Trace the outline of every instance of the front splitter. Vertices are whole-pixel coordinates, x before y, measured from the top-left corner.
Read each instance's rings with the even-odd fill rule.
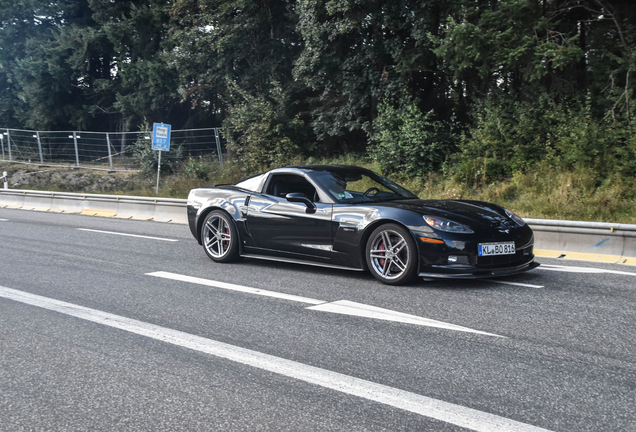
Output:
[[[522,273],[533,269],[539,266],[539,263],[532,261],[532,262],[523,264],[523,265],[512,268],[489,270],[476,270],[472,272],[464,273],[437,273],[421,272],[418,276],[426,278],[457,279],[476,279],[498,277],[507,276]]]

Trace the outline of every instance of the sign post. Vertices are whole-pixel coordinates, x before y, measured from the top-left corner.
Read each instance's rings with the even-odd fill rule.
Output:
[[[161,151],[169,151],[170,145],[171,125],[160,123],[154,123],[153,126],[152,145],[152,149],[159,151],[158,158],[157,185],[156,186],[156,196],[158,196],[159,186],[160,171],[161,159]]]

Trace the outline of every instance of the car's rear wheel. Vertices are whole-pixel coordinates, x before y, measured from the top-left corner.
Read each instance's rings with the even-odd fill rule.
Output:
[[[207,255],[213,260],[217,262],[229,262],[237,260],[239,256],[239,242],[238,233],[234,223],[230,216],[224,212],[219,210],[213,211],[205,218],[201,232],[201,238],[204,249]]]
[[[401,226],[394,224],[385,224],[375,229],[369,238],[366,248],[366,258],[368,266],[373,276],[385,284],[396,285],[408,283],[415,278],[417,271],[417,251],[415,242],[409,232]]]

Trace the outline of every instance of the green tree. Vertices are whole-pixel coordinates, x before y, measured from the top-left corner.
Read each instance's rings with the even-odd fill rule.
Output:
[[[235,103],[228,107],[228,115],[224,122],[225,129],[230,132],[228,136],[231,150],[239,163],[248,174],[253,172],[287,164],[295,157],[301,155],[301,148],[294,139],[303,126],[303,122],[288,111],[287,107],[291,105],[289,97],[280,86],[274,86],[267,95],[261,95],[253,96],[232,85],[233,99]]]
[[[576,4],[565,4],[572,7],[573,12],[584,18],[580,20],[580,31],[585,38],[585,63],[580,66],[587,71],[584,89],[592,94],[597,114],[608,115],[617,123],[627,125],[630,134],[634,134],[633,123],[636,110],[633,102],[634,90],[634,73],[636,69],[636,11],[632,2],[625,0],[590,0]]]
[[[175,66],[168,55],[174,46],[169,35],[170,22],[169,7],[171,2],[167,0],[139,0],[133,1],[113,0],[89,0],[93,11],[93,17],[98,24],[100,31],[112,45],[115,53],[110,64],[111,75],[96,83],[103,94],[114,95],[111,107],[91,106],[92,112],[103,111],[120,117],[120,129],[125,130],[135,129],[145,121],[158,121],[169,122],[178,127],[188,122],[188,117],[192,114],[187,105],[182,103],[178,94],[178,74]]]
[[[66,65],[48,57],[46,48],[55,45],[56,32],[63,26],[69,26],[85,20],[86,1],[62,1],[53,3],[40,0],[20,0],[12,2],[4,1],[0,3],[0,87],[0,118],[6,126],[25,127],[57,125],[66,126],[70,123],[63,112],[72,105],[73,96],[69,97],[70,84],[75,77],[67,76],[60,81],[65,72]],[[39,106],[42,102],[47,104],[43,107]]]
[[[106,78],[110,72],[108,61],[104,54],[108,45],[104,38],[99,36],[92,28],[76,24],[52,29],[50,39],[44,40],[31,39],[26,45],[26,57],[15,62],[20,72],[16,79],[20,87],[20,95],[29,107],[20,116],[23,125],[30,128],[50,130],[71,128],[84,130],[98,127],[99,123],[87,107],[95,98],[101,104],[106,95],[100,94],[96,86],[96,81]]]
[[[355,0],[299,0],[297,8],[299,19],[298,30],[304,41],[304,48],[295,64],[294,74],[298,80],[302,80],[312,91],[307,100],[311,108],[313,130],[331,152],[336,151],[345,143],[358,150],[364,149],[368,140],[368,132],[376,120],[379,102],[387,96],[393,99],[411,96],[424,113],[434,109],[438,115],[450,118],[452,106],[445,96],[449,84],[438,68],[438,61],[433,51],[435,45],[432,36],[439,33],[442,17],[447,15],[456,5],[457,1],[434,0],[425,2],[410,0],[388,2],[380,0],[369,1]]]
[[[175,46],[170,55],[180,78],[179,94],[193,106],[199,107],[219,123],[230,105],[244,103],[244,97],[233,101],[233,95],[242,94],[265,98],[274,87],[281,86],[293,94],[302,90],[294,83],[291,75],[292,63],[302,43],[295,31],[294,1],[280,0],[262,0],[258,1],[240,0],[177,0],[172,4],[171,11],[175,23],[171,31]]]

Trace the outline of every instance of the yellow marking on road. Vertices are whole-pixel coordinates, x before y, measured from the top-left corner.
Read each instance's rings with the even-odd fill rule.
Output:
[[[80,213],[80,214],[85,215],[98,216],[107,217],[111,217],[115,216],[117,212],[115,211],[107,210],[87,209],[83,209]]]
[[[534,249],[534,252],[537,257],[552,258],[560,258],[576,260],[609,263],[615,263],[629,265],[636,265],[636,257],[626,257],[618,255],[600,254],[566,251],[562,251],[542,249]]]
[[[565,253],[565,252],[543,249],[534,249],[534,252],[535,256],[539,257],[552,258],[557,258],[563,254]]]

